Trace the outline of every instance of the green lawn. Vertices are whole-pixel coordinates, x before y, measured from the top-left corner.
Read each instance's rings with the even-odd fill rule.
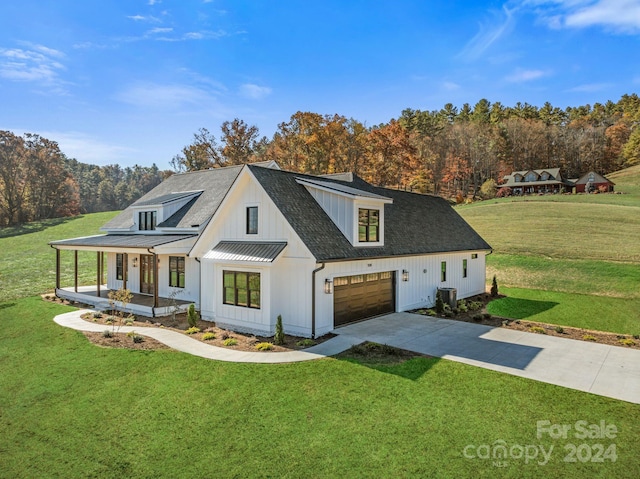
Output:
[[[640,465],[640,406],[443,360],[419,358],[397,366],[369,367],[354,362],[330,359],[294,364],[272,365],[235,364],[211,361],[172,351],[145,352],[97,348],[88,342],[81,333],[60,327],[50,320],[54,315],[71,309],[30,298],[0,303],[0,366],[3,370],[0,391],[0,478],[65,477],[134,477],[316,477],[572,477],[635,478]],[[464,457],[465,447],[492,446],[501,440],[512,446],[540,445],[554,448],[547,465],[511,458],[503,468],[489,460]],[[614,439],[536,438],[536,422],[547,420],[552,424],[600,423],[614,424],[619,432]],[[600,463],[564,462],[567,444],[595,448],[597,443],[616,445],[617,460]]]
[[[48,245],[49,241],[68,238],[101,234],[99,228],[117,214],[117,212],[106,212],[30,223],[16,227],[8,227],[0,228],[0,248],[2,259],[0,263],[0,301],[52,291],[55,286],[55,250]],[[79,280],[81,284],[95,284],[96,276],[96,252],[79,252]],[[62,252],[61,257],[62,286],[73,285],[73,252]]]
[[[492,314],[517,319],[523,319],[559,325],[568,326],[633,335],[640,334],[640,299],[625,299],[605,297],[582,294],[571,294],[540,290],[513,288],[502,288],[501,293],[508,297],[492,301],[488,306],[488,311]]]

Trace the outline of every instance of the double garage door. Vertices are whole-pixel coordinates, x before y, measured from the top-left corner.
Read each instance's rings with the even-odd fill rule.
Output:
[[[334,326],[338,326],[370,317],[393,312],[395,311],[395,275],[393,271],[379,273],[365,274],[334,278]]]

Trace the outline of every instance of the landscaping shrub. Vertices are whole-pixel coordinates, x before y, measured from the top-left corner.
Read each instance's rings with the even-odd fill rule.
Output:
[[[544,328],[539,326],[535,326],[531,328],[531,331],[540,334],[546,334],[546,332]]]
[[[468,310],[473,311],[477,311],[481,309],[482,307],[482,303],[479,301],[471,301],[467,303],[467,306]]]
[[[597,341],[597,338],[595,336],[586,334],[588,335],[586,335],[583,336],[583,340],[590,341]]]
[[[491,289],[490,293],[492,297],[497,297],[499,292],[498,289],[498,287],[496,275],[493,276],[493,277]]]
[[[280,345],[284,344],[285,340],[285,337],[282,323],[282,319],[281,315],[278,315],[276,325],[274,338],[274,342],[276,345]]]
[[[472,318],[473,320],[479,322],[481,321],[483,317],[482,314],[474,314]]]
[[[112,338],[114,334],[113,333],[111,330],[107,329],[106,329],[102,332],[102,336],[105,338]]]
[[[255,345],[255,348],[259,350],[260,351],[265,351],[272,350],[273,348],[273,344],[268,342],[260,342]]]
[[[464,312],[463,313],[468,311],[468,307],[466,301],[467,300],[462,299],[457,302],[457,308],[460,312]]]
[[[556,332],[563,335],[564,331],[563,327],[559,326],[556,326],[555,329]]]
[[[133,334],[133,336],[131,337],[134,343],[141,343],[144,341],[144,337],[142,335],[138,334]]]
[[[438,290],[436,294],[435,309],[437,314],[442,314],[444,311],[444,304],[440,290]]]
[[[203,334],[202,339],[206,341],[208,340],[212,340],[216,338],[215,334],[212,332],[208,332]]]
[[[507,197],[511,196],[511,189],[507,187],[501,187],[496,193],[496,197],[498,198]]]
[[[200,332],[200,329],[196,327],[189,327],[185,332],[185,334],[191,335]]]
[[[228,338],[224,339],[223,344],[225,346],[234,346],[238,343],[236,339],[231,337],[226,337]]]
[[[198,315],[195,309],[195,305],[193,303],[189,305],[187,312],[187,317],[188,323],[191,328],[193,328],[197,327]]]
[[[303,339],[295,343],[299,347],[305,348],[310,347],[316,345],[316,343],[314,340],[310,339]]]
[[[620,342],[619,343],[625,346],[635,346],[636,343],[631,339],[622,339],[618,341]]]
[[[489,313],[485,313],[482,315],[484,319],[488,320],[492,318],[492,315]]]
[[[482,185],[480,191],[482,198],[486,199],[490,199],[495,197],[497,193],[497,188],[495,180],[491,178],[485,181]]]

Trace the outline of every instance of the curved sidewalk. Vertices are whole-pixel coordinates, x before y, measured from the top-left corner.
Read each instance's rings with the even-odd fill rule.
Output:
[[[123,326],[119,328],[119,332],[126,333],[133,331],[141,335],[153,338],[176,350],[209,359],[231,362],[256,363],[272,364],[277,363],[286,363],[306,361],[322,358],[340,353],[355,344],[351,338],[338,336],[320,344],[301,351],[279,352],[253,352],[239,351],[206,344],[187,335],[168,329],[153,327],[141,327]],[[105,325],[88,322],[81,318],[82,314],[92,311],[84,309],[63,314],[54,317],[54,321],[59,325],[80,331],[101,332],[105,330]]]

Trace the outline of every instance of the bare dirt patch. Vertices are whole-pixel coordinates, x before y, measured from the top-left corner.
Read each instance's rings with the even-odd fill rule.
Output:
[[[168,346],[152,338],[144,336],[141,342],[134,342],[132,338],[127,336],[125,333],[114,333],[112,337],[104,337],[103,333],[97,332],[83,332],[84,336],[92,343],[102,347],[141,350],[155,350],[170,349]]]

